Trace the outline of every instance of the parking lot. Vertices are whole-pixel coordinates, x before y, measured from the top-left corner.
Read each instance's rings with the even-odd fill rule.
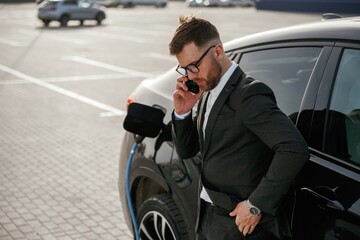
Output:
[[[123,133],[122,122],[125,114],[127,98],[132,91],[143,79],[153,77],[176,65],[176,59],[168,54],[168,43],[178,23],[178,16],[182,14],[196,14],[209,19],[218,27],[224,42],[256,32],[321,19],[320,14],[301,14],[258,11],[253,8],[187,8],[183,2],[170,2],[166,8],[136,7],[131,9],[115,8],[106,9],[107,17],[101,26],[92,21],[86,21],[82,27],[76,22],[70,22],[68,27],[62,29],[56,21],[45,27],[37,18],[36,3],[12,4],[0,4],[0,227],[0,239],[133,239],[124,221],[118,193],[118,156]]]

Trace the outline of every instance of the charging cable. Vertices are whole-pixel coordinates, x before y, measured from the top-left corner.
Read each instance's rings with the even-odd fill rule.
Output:
[[[129,156],[126,171],[126,194],[127,202],[131,218],[133,226],[133,230],[135,238],[135,240],[140,240],[139,232],[139,228],[137,222],[131,198],[130,187],[130,178],[131,166],[134,155],[139,143],[141,143],[144,138],[145,137],[139,136],[138,135],[135,139],[135,143],[134,143]]]

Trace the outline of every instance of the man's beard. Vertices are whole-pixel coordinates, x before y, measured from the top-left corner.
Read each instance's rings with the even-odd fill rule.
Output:
[[[216,87],[220,81],[221,77],[222,69],[221,65],[215,61],[214,60],[213,68],[211,72],[208,76],[207,79],[208,79],[206,82],[206,87],[205,91],[210,91]]]

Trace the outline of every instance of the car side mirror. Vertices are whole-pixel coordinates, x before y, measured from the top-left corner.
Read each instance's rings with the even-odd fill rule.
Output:
[[[123,125],[124,129],[128,131],[143,137],[149,137],[153,138],[157,136],[164,127],[163,119],[165,115],[164,111],[158,108],[145,105],[138,103],[133,103],[129,105],[127,114],[124,120]]]

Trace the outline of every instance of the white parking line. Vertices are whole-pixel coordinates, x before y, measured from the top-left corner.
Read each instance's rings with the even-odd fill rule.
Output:
[[[151,74],[145,73],[123,68],[109,64],[100,62],[95,60],[93,60],[78,56],[67,56],[62,58],[65,60],[68,60],[82,63],[98,67],[110,70],[117,72],[124,73],[135,76],[144,77],[148,78],[154,76]]]
[[[173,56],[166,55],[157,53],[145,53],[147,54],[142,54],[141,57],[146,57],[158,59],[162,60],[176,62],[177,64],[177,61],[175,57]]]
[[[12,40],[3,38],[0,38],[0,43],[1,43],[12,46],[16,47],[20,47],[24,46],[24,45],[17,41]]]
[[[87,31],[86,34],[98,37],[102,37],[107,39],[111,39],[120,40],[126,41],[139,43],[143,43],[147,42],[147,40],[143,38],[138,37],[134,37],[125,35],[113,34],[107,33],[101,32],[103,33],[93,32]]]
[[[46,88],[53,91],[72,98],[92,106],[106,111],[109,113],[101,113],[101,116],[122,116],[126,115],[126,112],[116,108],[110,106],[99,102],[89,98],[70,91],[65,89],[46,82],[40,80],[22,73],[6,66],[0,64],[0,70],[1,70],[8,73],[18,77],[19,78],[33,83]]]
[[[45,34],[40,37],[45,38],[57,41],[71,43],[75,44],[80,45],[87,43],[89,43],[89,41],[81,39],[65,37],[58,34],[52,35]],[[27,35],[32,36],[36,36],[43,33],[43,32],[27,30],[25,29],[21,29],[17,32]]]
[[[120,73],[116,74],[96,75],[75,76],[58,77],[50,78],[39,78],[39,80],[52,83],[65,82],[71,82],[88,81],[107,80],[118,79],[135,77],[137,76],[131,76],[127,74],[123,74]],[[19,79],[9,79],[7,80],[0,80],[0,85],[7,85],[26,84],[32,84],[32,83],[25,80]]]
[[[112,26],[111,29],[112,30],[125,33],[128,34],[139,34],[142,36],[146,35],[150,35],[158,37],[162,36],[165,37],[170,37],[171,35],[166,31],[160,31],[144,29],[140,29],[124,27]]]

